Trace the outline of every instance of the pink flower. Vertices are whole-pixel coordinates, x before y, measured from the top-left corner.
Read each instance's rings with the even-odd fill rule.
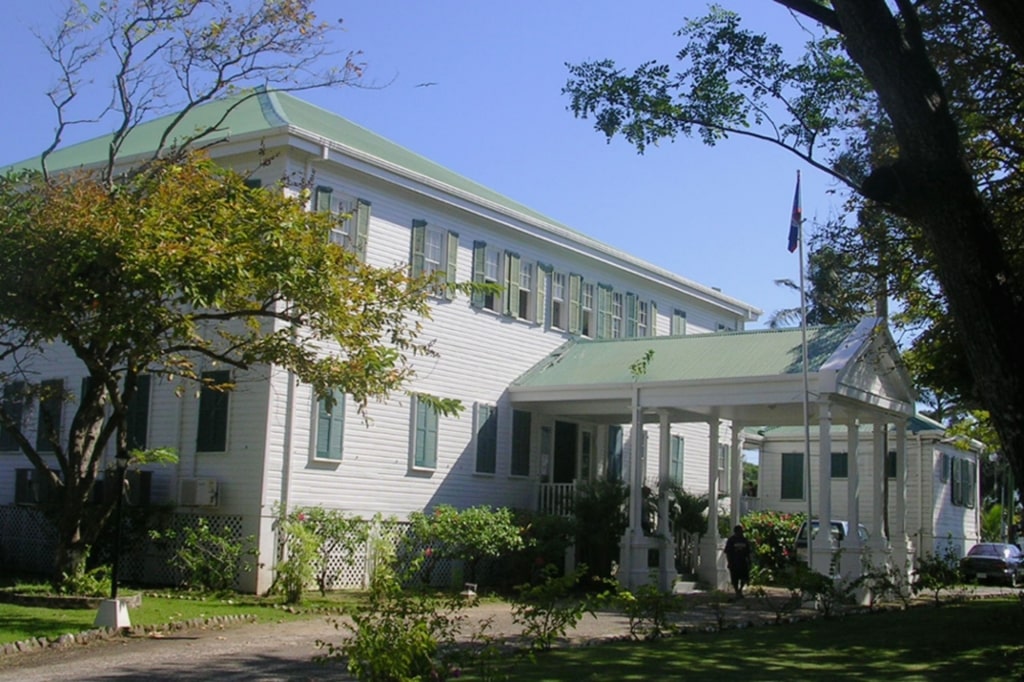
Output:
[[[424,556],[428,558],[429,558],[433,555],[433,551],[431,547],[428,547],[424,549]]]

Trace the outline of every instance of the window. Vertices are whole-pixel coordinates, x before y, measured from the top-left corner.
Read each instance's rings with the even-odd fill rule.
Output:
[[[497,408],[493,405],[477,403],[475,413],[476,453],[476,473],[494,474],[496,470],[497,432]]]
[[[136,376],[136,392],[127,404],[125,428],[126,427],[129,450],[146,450],[148,440],[148,416],[150,397],[151,376],[146,374]]]
[[[438,415],[429,402],[416,398],[413,402],[413,414],[412,467],[416,469],[436,469],[437,459]]]
[[[412,224],[411,256],[410,254],[411,272],[413,277],[433,277],[436,282],[435,293],[439,296],[450,299],[454,296],[454,287],[456,276],[458,245],[458,234],[432,227],[422,220],[414,220]]]
[[[533,263],[521,263],[519,269],[518,307],[517,314],[520,319],[527,320],[532,320],[534,307],[532,298],[534,274]]]
[[[675,309],[673,313],[670,333],[674,336],[686,334],[687,322],[686,312],[678,309]]]
[[[360,259],[365,259],[371,204],[363,199],[347,200],[335,196],[331,187],[317,186],[314,195],[313,210],[335,214],[338,218],[328,237],[329,242],[350,250],[356,253]]]
[[[650,335],[650,302],[637,300],[636,305],[636,336],[641,337],[645,337]]]
[[[62,430],[62,412],[64,397],[64,384],[62,379],[42,381],[38,410],[36,441],[36,449],[40,452],[54,452],[54,441],[59,441]]]
[[[581,290],[581,311],[580,334],[587,337],[593,337],[595,332],[594,327],[594,285],[591,283],[582,283]]]
[[[24,409],[26,405],[25,386],[24,382],[16,381],[5,385],[3,389],[3,410],[10,421],[21,431],[23,425]],[[18,450],[20,446],[7,428],[0,426],[0,450],[7,451]]]
[[[342,391],[335,389],[329,398],[320,398],[317,403],[315,458],[318,459],[340,461],[342,457],[345,413],[345,396]]]
[[[578,274],[570,274],[568,281],[568,331],[572,334],[576,335],[580,334],[581,326],[581,294],[582,276]]]
[[[977,474],[977,467],[976,463],[966,458],[951,457],[951,477],[952,481],[951,492],[951,500],[953,505],[974,508],[976,502]]]
[[[684,437],[672,434],[670,448],[669,471],[669,478],[672,483],[676,485],[682,485],[683,481],[683,472],[685,445]]]
[[[845,452],[833,452],[831,455],[831,478],[848,478],[848,454]]]
[[[718,448],[718,464],[719,492],[725,495],[729,495],[731,491],[731,478],[730,474],[731,468],[730,453],[731,449],[729,445],[725,444],[719,443]]]
[[[951,458],[948,453],[940,453],[940,481],[944,483],[949,482],[950,476],[950,464]]]
[[[566,324],[565,317],[567,313],[566,293],[566,275],[563,273],[552,273],[552,280],[551,328],[566,329]]]
[[[804,495],[803,466],[804,458],[803,453],[783,453],[781,463],[781,499],[803,499]]]
[[[501,254],[498,249],[490,248],[485,248],[484,273],[484,282],[490,284],[501,284]],[[497,312],[500,306],[501,297],[500,293],[489,292],[485,294],[484,301],[484,307]]]
[[[198,426],[196,448],[196,452],[226,452],[229,394],[226,390],[215,388],[230,383],[230,371],[211,371],[202,373],[203,386],[200,393]]]
[[[886,453],[885,462],[885,470],[887,478],[894,479],[897,477],[897,459],[895,450]]]
[[[622,478],[623,436],[622,426],[612,425],[608,427],[607,471],[606,476],[609,480],[620,481]]]
[[[535,312],[534,321],[543,327],[547,325],[548,318],[547,299],[547,295],[550,288],[549,283],[551,275],[551,267],[538,262],[536,269],[537,274],[536,281],[536,290],[534,299],[535,305]]]
[[[530,471],[531,412],[514,409],[513,416],[510,472],[511,476],[528,476]]]
[[[610,338],[622,338],[623,334],[623,325],[624,303],[623,294],[618,292],[613,292],[611,299],[611,329]]]
[[[612,328],[611,318],[612,310],[612,291],[610,286],[603,284],[599,284],[597,292],[597,319],[596,338],[602,339],[611,338]]]

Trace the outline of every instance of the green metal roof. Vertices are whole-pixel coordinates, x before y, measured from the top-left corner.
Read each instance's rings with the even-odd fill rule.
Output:
[[[424,177],[444,184],[507,209],[573,232],[570,228],[374,133],[337,115],[285,92],[245,91],[235,96],[209,102],[195,108],[175,127],[175,135],[182,140],[228,116],[218,131],[201,138],[204,143],[235,137],[267,135],[284,131],[298,132],[304,131],[326,141],[332,141]],[[110,134],[58,149],[48,157],[47,168],[53,172],[104,163],[109,154]],[[119,158],[128,159],[149,154],[155,150],[164,131],[172,121],[174,113],[141,124],[130,132],[119,154]],[[37,157],[11,165],[10,169],[41,168]]]
[[[653,352],[645,372],[635,380],[641,384],[668,381],[688,381],[777,376],[802,373],[801,333],[799,329],[786,329],[700,334],[683,336],[606,340],[574,340],[561,347],[515,381],[514,386],[537,388],[544,387],[628,384],[635,381],[631,369],[649,350]],[[847,339],[857,325],[849,324],[829,327],[807,328],[809,372],[816,372]]]

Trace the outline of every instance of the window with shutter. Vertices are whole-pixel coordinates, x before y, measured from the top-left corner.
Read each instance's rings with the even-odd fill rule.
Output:
[[[412,407],[413,413],[413,431],[411,464],[414,469],[432,470],[436,469],[437,461],[438,414],[428,402],[414,398]]]
[[[25,382],[17,381],[6,384],[3,389],[3,408],[6,415],[19,431],[23,429],[24,413],[27,402],[25,391]],[[0,424],[0,451],[14,451],[21,448],[9,430]]]
[[[804,484],[803,473],[804,453],[783,453],[781,461],[781,499],[804,499]]]
[[[62,429],[62,416],[64,397],[64,379],[44,380],[41,385],[41,389],[36,430],[36,449],[40,452],[54,452],[54,441],[59,442]]]
[[[475,472],[483,474],[494,474],[496,470],[497,436],[497,410],[494,405],[477,403],[475,413],[476,453],[476,461]]]
[[[219,390],[213,387],[230,383],[230,371],[211,371],[202,373],[203,385],[200,392],[198,425],[196,447],[196,452],[224,452],[227,448],[227,435],[229,396],[229,392],[225,390]]]
[[[531,413],[523,410],[513,410],[513,417],[511,451],[510,468],[510,476],[529,476],[530,470],[531,424]]]
[[[128,403],[126,413],[126,427],[129,450],[147,450],[148,434],[148,420],[150,397],[151,376],[146,374],[136,376],[136,389],[135,393]]]
[[[315,450],[315,458],[320,459],[338,461],[342,460],[345,411],[345,396],[342,391],[334,389],[330,400],[322,398],[317,401],[316,445]]]

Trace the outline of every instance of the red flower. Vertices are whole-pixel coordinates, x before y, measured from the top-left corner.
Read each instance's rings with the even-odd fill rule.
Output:
[[[433,551],[431,547],[428,547],[424,549],[424,556],[428,558],[432,557]]]

